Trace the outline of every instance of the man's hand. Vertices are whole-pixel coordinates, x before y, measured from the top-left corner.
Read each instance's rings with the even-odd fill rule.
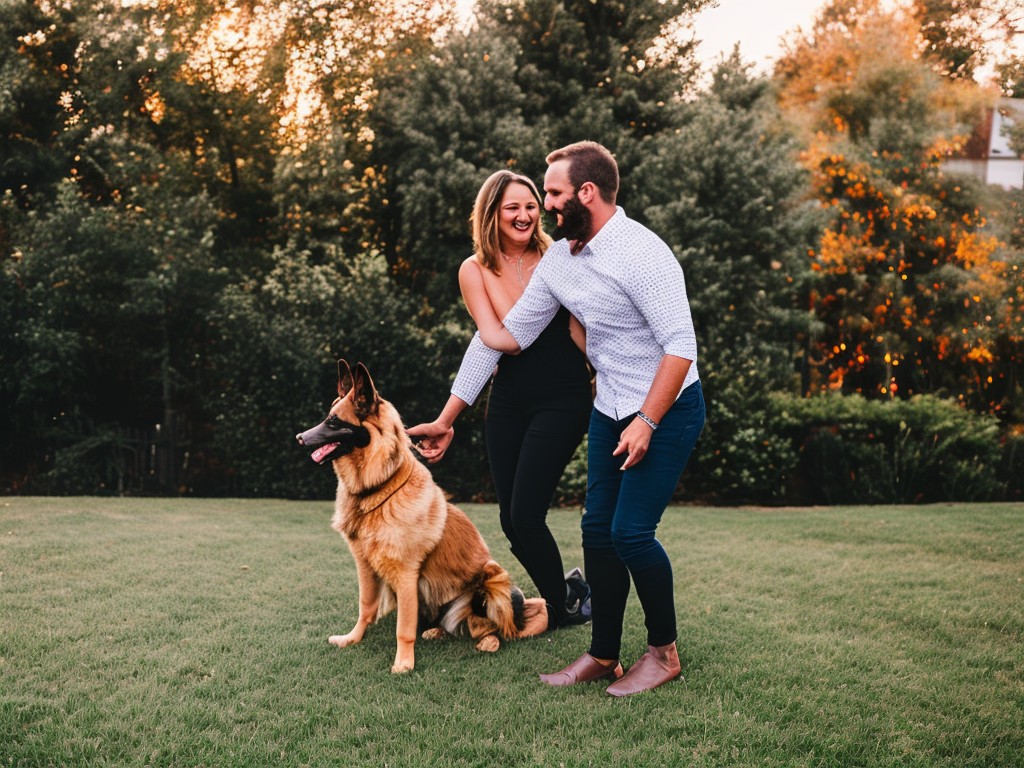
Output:
[[[639,463],[647,453],[653,429],[639,418],[634,418],[621,434],[619,442],[612,455],[617,456],[626,453],[626,460],[619,470],[625,470]]]
[[[408,435],[412,438],[421,438],[414,443],[414,448],[430,463],[435,463],[441,460],[454,437],[454,428],[435,421],[414,426],[406,430]]]
[[[678,396],[692,362],[687,359],[669,354],[663,356],[641,411],[651,417],[657,423],[672,406]],[[647,453],[654,429],[637,415],[621,433],[619,442],[612,455],[616,456],[626,453],[626,459],[620,470],[625,470],[639,463]]]

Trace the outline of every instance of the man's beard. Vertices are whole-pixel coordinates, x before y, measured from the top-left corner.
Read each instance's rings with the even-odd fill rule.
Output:
[[[552,234],[554,239],[581,240],[587,239],[591,233],[592,216],[589,210],[579,202],[578,198],[575,194],[565,202],[560,212],[562,224],[557,224]]]

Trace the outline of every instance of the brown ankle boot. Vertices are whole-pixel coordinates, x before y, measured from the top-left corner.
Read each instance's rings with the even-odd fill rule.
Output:
[[[598,680],[615,680],[621,677],[623,673],[621,664],[616,661],[609,665],[603,664],[588,653],[585,653],[571,664],[559,672],[540,675],[540,679],[549,685],[560,687]]]
[[[606,690],[612,696],[621,697],[652,689],[672,680],[680,675],[681,669],[675,642],[668,645],[656,647],[648,645],[648,651],[634,664],[629,669],[624,676],[610,685]]]

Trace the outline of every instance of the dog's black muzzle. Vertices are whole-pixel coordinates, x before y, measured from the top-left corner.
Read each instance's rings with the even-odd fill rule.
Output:
[[[296,439],[300,446],[312,449],[311,457],[317,464],[325,464],[349,453],[355,449],[365,447],[369,444],[370,438],[368,430],[361,426],[345,422],[335,416],[331,416],[319,425],[296,435]]]

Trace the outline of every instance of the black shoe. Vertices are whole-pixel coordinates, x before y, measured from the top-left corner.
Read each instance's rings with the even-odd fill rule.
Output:
[[[578,626],[590,623],[590,615],[584,616],[578,609],[572,612],[568,611],[563,612],[562,616],[557,616],[553,607],[548,602],[547,606],[548,618],[548,624],[547,631],[552,631],[556,629],[574,626]]]
[[[590,615],[585,615],[578,609],[574,612],[568,612],[557,621],[557,626],[560,628],[584,625],[590,623],[591,619]]]
[[[575,623],[584,623],[590,619],[591,611],[591,589],[583,577],[581,570],[577,567],[565,574],[567,589],[566,609],[569,614],[579,614],[585,618]]]

